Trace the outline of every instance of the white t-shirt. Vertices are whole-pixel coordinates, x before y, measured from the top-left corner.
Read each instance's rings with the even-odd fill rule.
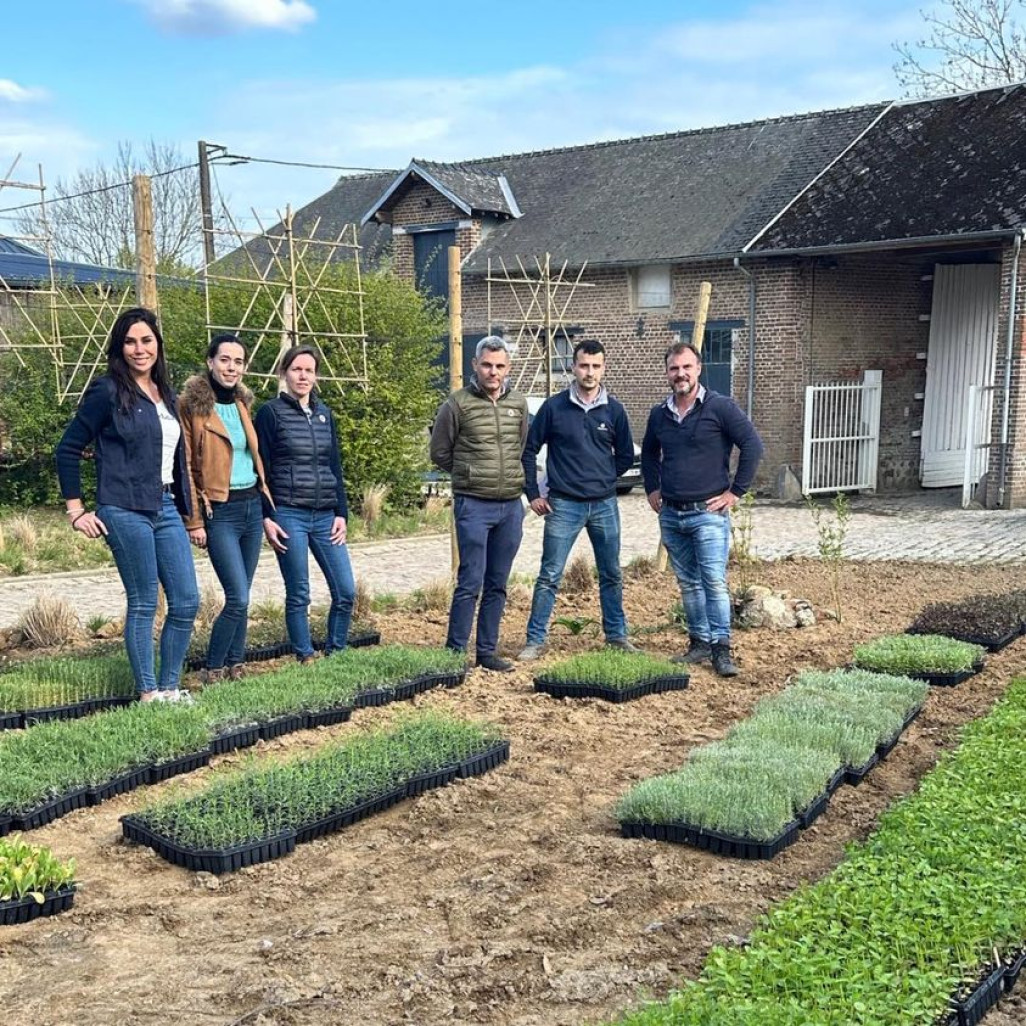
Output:
[[[161,478],[163,485],[173,484],[175,461],[175,455],[181,435],[181,429],[179,423],[162,401],[155,403],[162,433],[162,445]]]

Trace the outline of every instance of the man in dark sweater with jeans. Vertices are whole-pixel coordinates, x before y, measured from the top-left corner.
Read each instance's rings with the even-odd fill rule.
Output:
[[[569,554],[582,529],[586,529],[593,548],[598,569],[603,628],[608,645],[633,652],[635,648],[627,637],[627,624],[622,605],[622,575],[620,567],[620,521],[615,479],[633,465],[634,447],[627,415],[622,404],[607,394],[601,383],[605,367],[605,350],[598,341],[583,341],[573,349],[573,381],[568,389],[546,400],[533,421],[523,455],[526,492],[532,511],[545,518],[541,566],[535,585],[525,647],[518,656],[522,660],[536,660],[543,650],[555,600]],[[536,456],[543,445],[547,445],[548,497],[540,495]]]
[[[730,650],[731,604],[725,578],[730,538],[729,511],[750,488],[764,447],[752,423],[730,398],[700,386],[701,354],[692,344],[681,342],[671,346],[666,355],[666,372],[672,395],[651,410],[642,447],[642,472],[649,503],[660,519],[661,535],[680,586],[690,637],[690,650],[672,661],[695,664],[712,660],[714,670],[723,677],[739,673]],[[739,448],[739,459],[733,482],[728,469],[733,447]]]

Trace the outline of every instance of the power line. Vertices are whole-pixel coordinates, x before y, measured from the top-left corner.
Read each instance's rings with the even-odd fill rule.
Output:
[[[131,186],[133,182],[129,180],[98,187],[72,194],[58,196],[48,199],[0,209],[0,214],[40,207],[47,203],[55,203],[104,193]],[[159,172],[147,173],[150,178],[160,178],[198,167],[197,161]]]
[[[346,166],[318,163],[284,160],[240,155],[225,152],[212,159],[216,161],[223,161],[239,163],[251,162],[286,166],[343,171],[380,172],[394,171],[396,169],[370,167]]]

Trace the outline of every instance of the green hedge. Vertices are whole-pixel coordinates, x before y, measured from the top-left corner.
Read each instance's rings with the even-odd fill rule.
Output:
[[[624,1026],[925,1026],[940,1021],[955,990],[975,983],[996,949],[1004,957],[1019,950],[1026,941],[1026,680],[1018,680],[991,714],[965,728],[959,749],[946,757],[923,781],[918,792],[886,811],[869,841],[850,850],[846,860],[822,882],[803,888],[764,917],[745,948],[715,948],[710,954],[700,977],[669,998],[618,1020]]]

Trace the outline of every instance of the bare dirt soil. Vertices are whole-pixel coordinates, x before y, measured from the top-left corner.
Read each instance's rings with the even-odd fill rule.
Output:
[[[846,663],[853,643],[905,627],[926,601],[1026,586],[1026,569],[854,563],[843,567],[845,618],[794,631],[741,631],[735,640],[743,674],[728,682],[699,667],[688,689],[617,706],[599,701],[559,701],[534,693],[530,668],[504,675],[473,671],[463,688],[421,696],[415,703],[497,721],[512,740],[512,760],[491,774],[426,794],[332,837],[301,846],[293,856],[221,878],[187,872],[121,840],[118,817],[148,802],[160,788],[143,789],[32,832],[29,839],[77,859],[82,888],[70,914],[0,931],[0,1002],[4,1023],[146,1026],[172,1024],[311,1026],[458,1023],[467,1026],[566,1026],[607,1021],[646,995],[662,997],[678,980],[696,975],[711,944],[736,942],[768,906],[837,865],[846,843],[867,836],[884,807],[908,792],[956,740],[958,725],[987,711],[1012,678],[1026,669],[1026,639],[989,658],[985,672],[954,689],[936,689],[903,741],[860,788],[841,787],[824,816],[792,847],[770,862],[736,862],[685,847],[620,838],[610,809],[628,784],[679,765],[693,746],[719,737],[797,670]],[[757,568],[756,580],[812,600],[818,611],[830,603],[828,578],[818,562],[786,561]],[[665,620],[677,597],[671,577],[652,574],[627,584],[626,604],[632,625],[650,628]],[[360,710],[349,723],[261,744],[261,755],[292,753],[402,714],[404,706]],[[384,640],[439,644],[444,636],[445,612],[380,617]],[[511,654],[521,645],[530,591],[514,587],[504,633]],[[678,630],[642,634],[644,648],[669,653],[684,644]],[[550,658],[599,644],[597,638],[570,638],[557,627]],[[586,598],[561,601],[557,613],[599,617],[595,592]],[[1024,1022],[1022,1002],[991,1014],[993,1026]],[[206,769],[187,778],[190,786],[214,772]],[[214,766],[241,760],[238,754],[218,759]]]

